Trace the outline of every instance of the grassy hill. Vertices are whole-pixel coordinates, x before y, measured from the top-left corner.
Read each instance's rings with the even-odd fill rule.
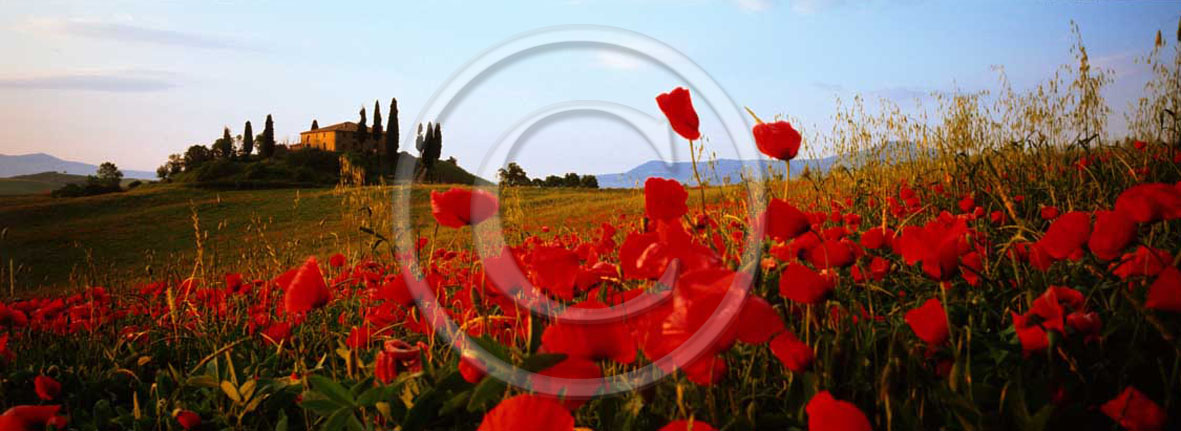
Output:
[[[35,174],[13,176],[9,178],[0,178],[0,195],[7,196],[16,195],[47,194],[52,191],[68,184],[79,184],[86,183],[87,175],[77,175],[58,172],[43,172]],[[138,179],[124,179],[122,183],[124,187]]]
[[[369,253],[373,237],[360,231],[360,225],[389,228],[393,188],[407,186],[363,187],[345,191],[328,188],[299,188],[256,190],[213,190],[174,184],[149,184],[123,193],[68,199],[56,199],[41,195],[15,196],[0,200],[0,229],[7,229],[0,243],[0,298],[8,295],[11,288],[16,294],[99,285],[120,288],[151,279],[188,277],[198,260],[210,267],[233,267],[235,262],[250,261],[261,267],[284,268],[302,257],[340,252],[359,254]],[[598,190],[551,188],[525,188],[501,199],[506,226],[517,222],[511,214],[528,214],[529,224],[519,228],[538,232],[543,225],[553,227],[552,234],[596,227],[603,221],[602,214],[639,213],[644,205],[641,190]],[[411,211],[417,227],[432,227],[428,193],[451,185],[414,186]],[[471,231],[446,229],[436,233],[439,243],[453,243]],[[10,286],[7,269],[10,259],[15,269],[14,286]],[[357,220],[363,214],[370,220]],[[424,230],[422,236],[434,235]]]

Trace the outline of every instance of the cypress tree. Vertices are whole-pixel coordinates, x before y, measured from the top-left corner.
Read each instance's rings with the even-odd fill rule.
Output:
[[[388,159],[392,165],[396,165],[398,156],[400,133],[399,132],[397,98],[392,98],[390,103],[388,123],[386,130],[386,135],[385,148]]]
[[[316,130],[319,128],[317,120],[314,119],[311,125],[310,131],[311,130]]]
[[[244,157],[248,157],[252,154],[254,146],[254,137],[252,129],[252,125],[250,121],[246,121],[244,126],[242,146],[242,153]]]
[[[356,134],[357,146],[363,146],[366,141],[367,141],[369,132],[368,133],[366,110],[362,105],[359,115],[360,117]]]
[[[223,136],[214,142],[212,149],[217,159],[233,159],[233,138],[228,127],[223,128]]]
[[[432,136],[431,154],[432,164],[440,159],[442,142],[441,123],[435,123],[434,132]]]
[[[268,114],[265,121],[263,134],[262,135],[262,141],[259,145],[260,155],[265,158],[269,158],[273,156],[275,151],[275,146],[273,124],[272,116]]]
[[[420,123],[417,128],[416,140],[416,144],[415,148],[419,152],[420,160],[425,153],[425,149],[426,141],[423,129],[423,125]],[[429,123],[428,124],[428,130],[430,130]]]
[[[380,109],[379,101],[375,101],[374,114],[372,132],[372,138],[374,143],[373,148],[374,153],[378,151],[378,147],[382,141],[383,132],[382,125],[382,117]]]

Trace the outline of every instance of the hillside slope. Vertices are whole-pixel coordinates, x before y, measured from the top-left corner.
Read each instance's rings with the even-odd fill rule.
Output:
[[[20,155],[10,155],[0,154],[0,177],[9,177],[47,172],[55,172],[76,175],[91,175],[96,173],[99,166],[80,162],[68,161],[43,153]],[[125,178],[152,179],[156,177],[154,172],[121,169]]]

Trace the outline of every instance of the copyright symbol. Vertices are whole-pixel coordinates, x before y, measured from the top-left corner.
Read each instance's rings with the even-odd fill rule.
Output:
[[[393,193],[394,225],[403,235],[395,242],[407,287],[414,294],[420,311],[430,320],[434,329],[491,377],[542,394],[572,398],[589,398],[636,390],[651,384],[704,354],[725,331],[750,286],[759,257],[761,228],[757,222],[746,236],[738,272],[729,286],[729,292],[708,320],[719,324],[705,324],[669,354],[621,374],[592,379],[551,377],[520,369],[479,347],[444,311],[424,279],[417,257],[411,214],[411,187],[396,187]],[[428,101],[414,123],[445,122],[456,101],[478,86],[487,74],[534,54],[566,48],[593,47],[621,51],[647,59],[676,75],[694,93],[697,103],[716,114],[737,155],[744,160],[759,158],[742,111],[704,70],[677,50],[648,36],[615,27],[572,25],[545,28],[521,34],[486,50],[454,73]],[[525,271],[508,254],[500,220],[495,215],[473,230],[473,243],[483,263],[490,283],[516,302],[514,306],[552,324],[592,326],[617,324],[668,301],[668,288],[677,282],[679,264],[671,262],[651,292],[611,307],[595,308],[569,307],[542,294],[531,285]],[[588,115],[605,117],[624,124],[643,135],[650,149],[666,164],[677,162],[683,143],[676,141],[667,121],[649,113],[650,107],[639,109],[604,100],[576,100],[540,107],[518,121],[505,125],[500,137],[487,148],[475,174],[484,178],[496,178],[496,171],[511,162],[522,146],[522,137],[547,124],[567,118]],[[757,177],[746,189],[752,218],[756,209],[767,207]],[[395,176],[398,183],[414,183],[415,160],[400,160]],[[403,136],[402,148],[411,148],[414,136]],[[497,187],[484,187],[488,193],[497,194]]]

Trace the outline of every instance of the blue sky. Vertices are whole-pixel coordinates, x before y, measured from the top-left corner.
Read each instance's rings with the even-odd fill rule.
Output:
[[[474,2],[457,0],[342,4],[267,1],[165,2],[5,2],[0,20],[0,154],[44,152],[68,159],[95,163],[110,160],[125,168],[152,170],[170,154],[216,139],[224,125],[239,133],[244,121],[252,120],[258,132],[265,114],[274,114],[278,136],[294,139],[315,119],[322,125],[355,120],[358,110],[380,98],[384,111],[391,96],[400,99],[402,130],[407,131],[429,97],[461,66],[491,47],[522,32],[563,24],[609,25],[645,34],[678,49],[713,77],[737,104],[749,106],[765,118],[781,112],[799,120],[806,128],[828,130],[836,96],[848,99],[857,93],[908,102],[930,91],[994,89],[998,76],[991,66],[1002,65],[1016,88],[1025,88],[1049,78],[1060,65],[1071,61],[1070,21],[1077,21],[1093,61],[1115,72],[1107,97],[1117,114],[1111,125],[1122,128],[1122,113],[1149,75],[1134,59],[1148,52],[1158,28],[1171,37],[1176,28],[1181,2],[946,2],[923,0],[803,0],[581,0],[534,2]],[[482,160],[494,140],[527,114],[554,103],[572,100],[605,100],[659,115],[653,96],[685,83],[661,66],[621,51],[585,47],[547,51],[518,59],[475,86],[447,117],[443,153],[472,168]],[[516,159],[534,176],[561,172],[604,173],[621,171],[655,157],[640,135],[621,124],[598,117],[573,117],[550,123],[524,141]],[[720,158],[732,155],[711,112],[702,112],[703,131]]]

